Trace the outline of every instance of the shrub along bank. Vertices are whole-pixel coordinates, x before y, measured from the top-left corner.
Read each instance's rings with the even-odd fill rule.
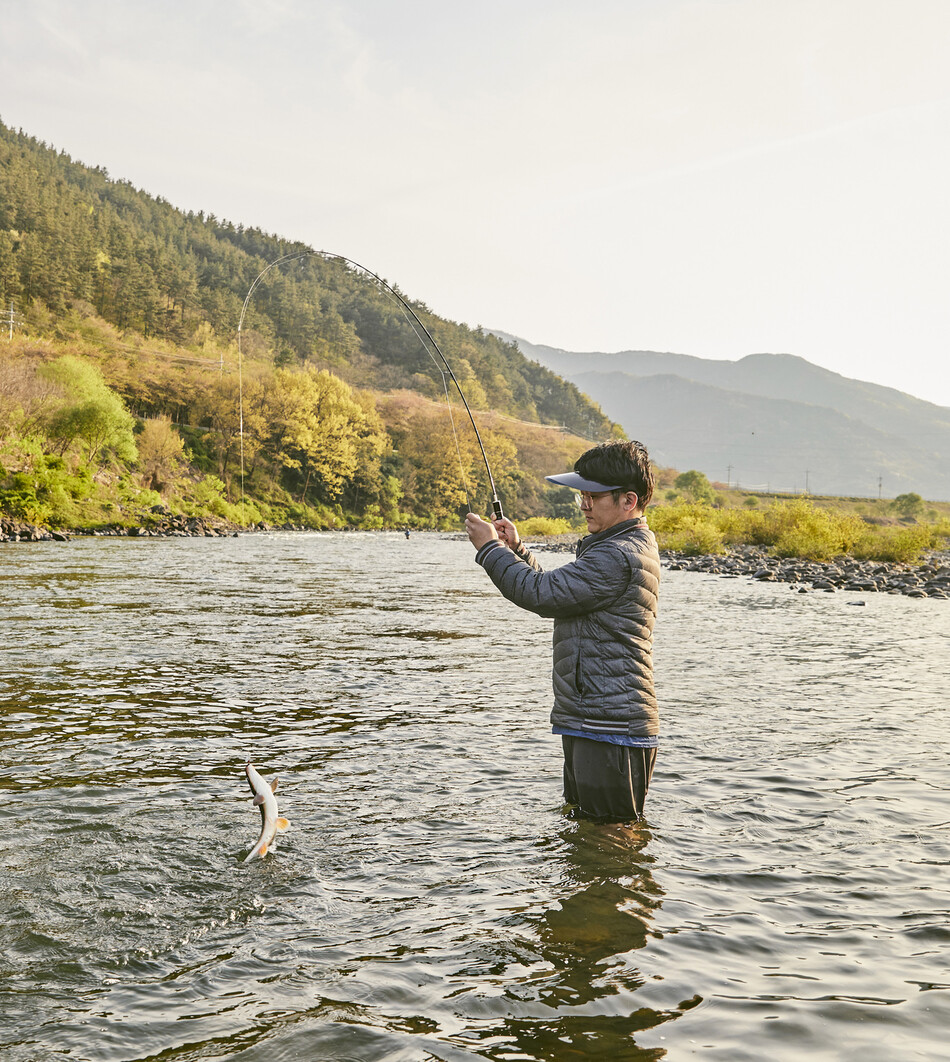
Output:
[[[761,547],[771,556],[778,558],[794,557],[817,562],[826,562],[844,554],[862,560],[895,563],[916,564],[930,551],[942,548],[950,537],[950,519],[943,517],[928,523],[871,523],[854,513],[818,505],[806,499],[774,502],[764,508],[717,508],[707,505],[689,503],[660,506],[649,510],[649,524],[657,535],[661,548],[688,556],[721,555],[740,545]]]

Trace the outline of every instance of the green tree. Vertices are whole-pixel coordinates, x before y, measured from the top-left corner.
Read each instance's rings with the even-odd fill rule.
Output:
[[[921,495],[915,492],[909,492],[897,496],[892,503],[892,507],[904,517],[915,518],[922,512],[924,505],[924,500]]]
[[[711,504],[713,500],[713,491],[707,476],[698,470],[690,470],[677,476],[674,482],[674,487],[688,498],[691,502],[699,504]]]
[[[138,438],[138,458],[145,486],[149,489],[161,492],[178,477],[187,465],[183,441],[166,415],[147,419]]]
[[[79,444],[86,452],[87,459],[92,463],[102,454],[109,453],[122,460],[134,460],[137,453],[133,435],[134,421],[120,397],[108,387],[99,369],[92,363],[83,361],[71,355],[65,355],[39,370],[40,375],[56,384],[62,392],[62,403],[49,414],[45,427],[53,447],[62,455],[74,444]]]
[[[431,526],[458,519],[458,511],[464,504],[477,502],[470,497],[461,473],[466,464],[463,446],[463,462],[461,469],[451,430],[444,420],[435,420],[423,426],[420,417],[412,432],[405,437],[399,447],[407,499],[413,511]]]
[[[380,453],[386,442],[381,423],[357,399],[349,385],[329,372],[309,367],[303,370],[277,369],[264,398],[263,420],[266,427],[262,444],[266,452],[280,465],[294,475],[301,488],[301,500],[305,501],[312,483],[323,501],[336,499],[356,473],[367,446]]]

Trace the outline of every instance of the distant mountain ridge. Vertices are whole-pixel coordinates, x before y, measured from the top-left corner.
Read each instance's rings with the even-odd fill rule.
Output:
[[[891,496],[913,490],[932,500],[950,500],[950,410],[891,388],[845,377],[790,354],[753,354],[736,361],[705,359],[689,355],[649,351],[573,352],[529,342],[502,332],[494,333],[517,344],[522,353],[576,384],[631,436],[642,439],[660,464],[701,470],[713,479],[760,490],[782,490],[862,496]]]

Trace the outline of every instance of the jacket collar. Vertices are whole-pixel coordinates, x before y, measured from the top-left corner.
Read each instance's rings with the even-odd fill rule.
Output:
[[[599,532],[586,536],[579,541],[576,552],[578,555],[589,547],[595,544],[643,527],[648,526],[644,515],[619,523]]]

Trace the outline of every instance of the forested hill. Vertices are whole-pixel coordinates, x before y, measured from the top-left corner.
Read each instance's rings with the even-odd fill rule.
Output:
[[[285,255],[312,248],[199,212],[184,212],[122,180],[111,179],[104,168],[84,166],[34,138],[0,123],[0,299],[5,312],[13,301],[19,311],[41,304],[57,320],[79,304],[122,331],[187,347],[203,327],[225,341],[235,336],[243,302],[253,281],[267,265]],[[379,390],[407,388],[435,398],[442,392],[440,375],[395,302],[358,271],[339,261],[316,256],[272,269],[253,296],[243,330],[248,351],[287,367],[305,364],[328,370],[354,386]],[[485,332],[436,318],[422,303],[413,303],[457,373],[471,405],[528,421],[564,425],[586,435],[609,436],[612,425],[595,404],[555,374],[522,356],[515,345]]]

